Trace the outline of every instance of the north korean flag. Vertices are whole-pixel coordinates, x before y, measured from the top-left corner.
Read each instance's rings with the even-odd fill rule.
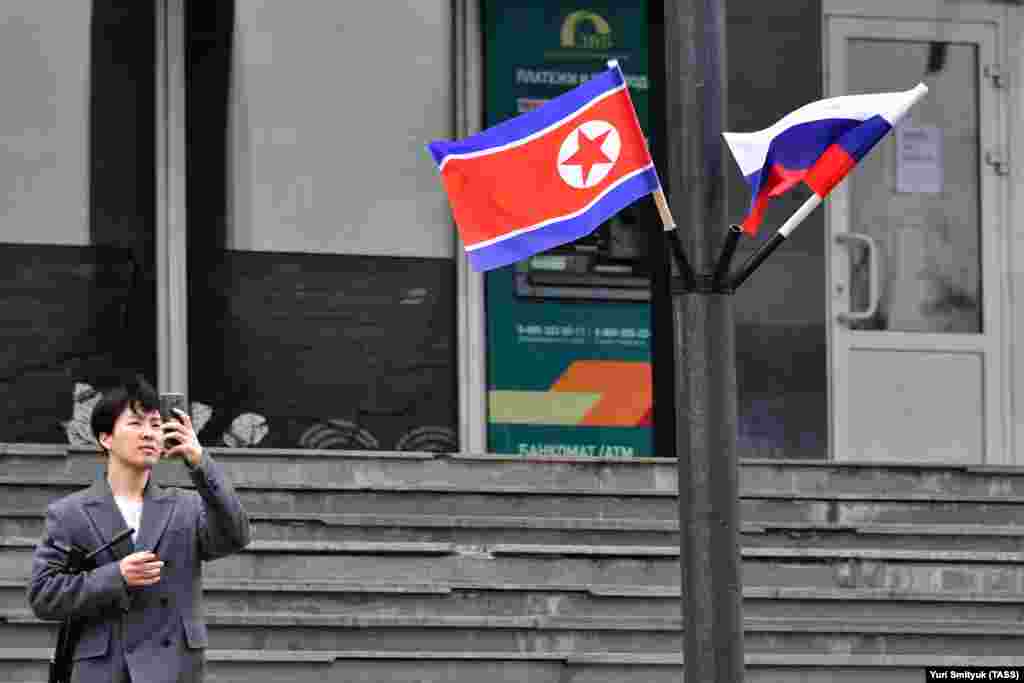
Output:
[[[587,235],[618,211],[661,187],[621,71],[613,61],[609,69],[594,76],[576,88],[531,111],[459,141],[433,141],[427,146],[438,166],[460,236],[472,268],[478,272],[498,268]]]

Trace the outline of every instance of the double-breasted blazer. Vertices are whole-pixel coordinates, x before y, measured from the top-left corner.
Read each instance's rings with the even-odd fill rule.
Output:
[[[104,475],[89,488],[52,502],[47,509],[44,537],[35,549],[27,601],[38,618],[60,620],[70,616],[82,618],[82,634],[74,654],[73,683],[104,683],[121,680],[126,669],[134,683],[197,683],[203,680],[208,640],[202,598],[202,563],[240,551],[250,542],[249,519],[238,497],[219,465],[205,452],[196,468],[187,468],[195,490],[159,486],[151,477],[144,491],[141,520],[134,545],[130,538],[99,554],[97,569],[78,575],[61,574],[50,565],[65,558],[52,541],[66,548],[76,545],[88,551],[100,547],[127,526]],[[154,551],[164,563],[159,583],[129,589],[120,572],[119,560],[134,551]]]

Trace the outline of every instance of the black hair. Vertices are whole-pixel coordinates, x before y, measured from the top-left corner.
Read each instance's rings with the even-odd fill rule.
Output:
[[[91,417],[91,426],[94,435],[98,442],[101,434],[112,434],[115,421],[129,407],[133,410],[140,413],[146,413],[159,409],[159,397],[156,390],[139,374],[133,379],[106,392],[93,409]]]

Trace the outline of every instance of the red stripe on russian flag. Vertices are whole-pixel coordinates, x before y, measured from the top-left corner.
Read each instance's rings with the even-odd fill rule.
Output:
[[[765,179],[753,201],[750,211],[741,224],[742,229],[751,236],[755,236],[763,219],[769,198],[782,195],[801,181],[807,173],[807,169],[788,169],[779,164],[773,164],[770,169],[768,178]]]
[[[849,172],[858,163],[840,144],[833,144],[824,152],[807,173],[803,181],[821,198],[825,198],[832,190]]]
[[[751,236],[756,236],[759,227],[763,219],[769,198],[768,193],[759,193],[755,198],[748,214],[741,224],[742,231]]]

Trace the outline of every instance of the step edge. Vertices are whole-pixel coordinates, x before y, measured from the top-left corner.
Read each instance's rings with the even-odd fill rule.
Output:
[[[646,654],[605,652],[547,653],[477,652],[341,650],[323,651],[309,655],[302,651],[230,650],[209,649],[206,653],[206,661],[295,662],[309,661],[327,663],[339,660],[396,660],[419,661],[423,660],[532,661],[563,661],[568,664],[585,665],[649,665],[682,666],[681,654]],[[976,656],[923,654],[878,655],[827,654],[818,655],[784,654],[747,652],[744,658],[747,666],[771,668],[915,668],[946,666],[1024,667],[1024,656]],[[0,648],[0,661],[26,661],[47,662],[52,652],[50,649]]]
[[[208,613],[205,619],[208,626],[217,631],[219,627],[284,629],[293,628],[323,628],[345,630],[368,628],[404,630],[413,629],[463,630],[568,631],[623,633],[634,632],[681,633],[685,630],[682,617],[635,616],[571,617],[550,616],[402,615],[354,614],[316,615],[280,612]],[[1016,620],[996,619],[919,619],[909,620],[904,617],[860,617],[846,616],[824,617],[774,617],[746,616],[744,620],[744,633],[844,634],[921,635],[1024,636],[1024,623]],[[55,627],[58,622],[38,619],[27,610],[0,610],[0,622],[12,625],[48,625]]]
[[[420,485],[342,484],[334,486],[310,483],[282,483],[233,481],[235,490],[261,491],[338,492],[416,493],[487,495],[591,497],[649,498],[678,498],[676,489],[567,487],[551,488],[538,488],[534,486],[487,486],[426,484]],[[822,504],[853,503],[927,503],[937,504],[1024,505],[1024,495],[1016,496],[981,494],[936,494],[927,492],[917,493],[877,493],[801,491],[744,489],[739,492],[740,501],[777,500]],[[92,484],[92,478],[57,479],[51,478],[44,480],[7,477],[0,477],[0,486],[71,486],[85,488]],[[182,479],[166,482],[168,486],[192,490],[193,486]]]
[[[527,529],[560,530],[641,531],[678,533],[679,526],[677,521],[627,517],[531,517],[516,515],[437,515],[350,513],[295,513],[249,512],[250,520],[286,523],[295,522],[319,524],[324,526],[365,527],[371,528],[399,526],[404,528],[447,529]],[[905,523],[795,522],[742,522],[741,532],[747,534],[794,533],[854,533],[859,535],[954,536],[974,536],[1004,538],[1024,538],[1024,524],[987,525],[978,523],[955,524],[933,523]],[[45,516],[42,511],[0,508],[0,519],[32,519],[42,521]]]
[[[277,553],[338,555],[375,554],[417,555],[425,556],[464,555],[493,557],[500,556],[622,557],[658,559],[679,557],[680,547],[647,545],[527,544],[501,543],[490,545],[473,545],[449,542],[297,541],[254,540],[240,553],[245,554]],[[974,551],[868,548],[815,548],[756,546],[741,547],[741,558],[746,559],[803,559],[811,561],[834,560],[852,560],[888,562],[918,562],[936,564],[1024,564],[1024,551]],[[39,541],[35,538],[0,536],[0,548],[24,549],[35,548]]]
[[[236,593],[354,593],[416,595],[448,595],[458,592],[586,593],[598,598],[649,599],[681,598],[679,586],[618,586],[614,584],[496,584],[477,582],[442,582],[430,584],[405,584],[388,582],[306,581],[285,582],[256,579],[204,579],[203,592]],[[961,591],[934,592],[863,588],[840,588],[826,589],[796,586],[789,587],[749,586],[743,588],[743,599],[820,602],[858,602],[1024,604],[1024,596],[1018,591],[993,592]],[[0,589],[25,589],[28,581],[0,578]]]

